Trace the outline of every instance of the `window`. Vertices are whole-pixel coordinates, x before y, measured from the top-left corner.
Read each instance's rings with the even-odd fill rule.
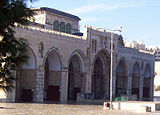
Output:
[[[55,22],[54,20],[53,29],[54,30],[59,31],[59,21],[57,19]]]
[[[65,32],[65,24],[66,23],[62,22],[60,24],[60,30],[61,32]]]
[[[66,24],[66,33],[71,33],[71,26],[68,22],[68,24]]]

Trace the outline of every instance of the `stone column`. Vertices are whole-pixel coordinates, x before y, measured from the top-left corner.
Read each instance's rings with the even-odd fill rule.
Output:
[[[35,88],[33,100],[35,102],[43,102],[44,87],[44,67],[40,65],[36,71],[36,79]]]
[[[144,74],[141,74],[140,77],[139,85],[140,83],[139,88],[139,100],[142,101],[143,99],[143,86]]]
[[[60,95],[60,101],[62,102],[66,102],[68,97],[68,69],[63,69],[61,73],[61,82]]]
[[[128,85],[127,89],[129,89],[129,94],[131,94],[132,84],[132,74],[129,74],[128,77]]]
[[[154,87],[154,77],[155,76],[151,77],[150,86],[150,95],[149,95],[152,100],[153,100]]]
[[[85,94],[84,93],[86,92],[86,77],[84,72],[81,72],[81,93]]]
[[[86,93],[91,93],[92,81],[92,73],[91,72],[87,72],[86,75],[86,91],[85,89]]]

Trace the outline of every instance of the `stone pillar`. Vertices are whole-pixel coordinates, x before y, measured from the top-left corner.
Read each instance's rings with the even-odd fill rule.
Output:
[[[91,93],[92,81],[92,73],[91,72],[87,72],[86,75],[86,93]]]
[[[84,72],[81,72],[81,80],[82,78],[81,83],[81,93],[85,93],[86,91],[86,77]]]
[[[43,66],[39,66],[37,70],[36,71],[36,77],[35,88],[33,100],[35,102],[43,102],[44,87],[44,67]]]
[[[140,81],[139,85],[140,83],[139,88],[139,100],[142,101],[143,99],[143,86],[144,74],[141,74],[140,77]]]
[[[66,102],[68,97],[68,69],[63,69],[61,73],[61,82],[60,95],[60,101],[62,102]]]
[[[153,100],[154,86],[154,77],[155,76],[151,77],[150,86],[150,98]]]
[[[129,74],[128,77],[128,85],[127,89],[129,89],[129,93],[131,94],[132,84],[132,74]]]

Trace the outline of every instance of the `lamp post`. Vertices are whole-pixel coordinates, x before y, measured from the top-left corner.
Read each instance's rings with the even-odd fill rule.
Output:
[[[118,31],[121,32],[122,30],[122,26],[121,26],[117,29],[112,29],[111,32],[111,49],[110,50],[111,54],[111,58],[110,71],[110,107],[111,111],[113,108],[112,103],[113,97],[112,99],[113,95],[113,91],[112,93],[113,87],[113,57],[114,49],[113,45],[114,39],[113,41],[114,37],[113,31],[114,33],[114,31]]]

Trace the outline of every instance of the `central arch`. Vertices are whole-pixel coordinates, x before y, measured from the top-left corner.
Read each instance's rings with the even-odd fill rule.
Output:
[[[84,85],[83,80],[83,73],[82,75],[84,66],[83,59],[83,57],[78,53],[73,53],[71,56],[69,63],[69,67],[68,80],[68,100],[77,100],[77,95],[78,93],[82,93],[83,89],[83,83]]]
[[[124,59],[121,59],[119,63],[118,64],[117,68],[116,69],[116,96],[120,96],[122,94],[127,94],[128,80],[128,72],[126,63]]]
[[[97,54],[94,61],[94,66],[92,78],[92,88],[91,90],[94,95],[94,98],[97,99],[105,99],[109,97],[109,80],[110,82],[109,77],[109,64],[110,66],[109,60],[109,56],[107,51],[106,50],[102,50],[98,53]]]
[[[137,98],[139,98],[139,94],[140,90],[139,92],[140,88],[139,90],[140,86],[140,71],[139,64],[137,63],[135,63],[133,67],[132,74],[132,87],[131,92],[132,94],[136,94],[137,96]]]
[[[60,54],[54,49],[50,51],[47,56],[45,61],[44,72],[45,70],[44,81],[44,100],[60,101],[60,92],[61,78],[61,74],[62,64],[60,56]]]

